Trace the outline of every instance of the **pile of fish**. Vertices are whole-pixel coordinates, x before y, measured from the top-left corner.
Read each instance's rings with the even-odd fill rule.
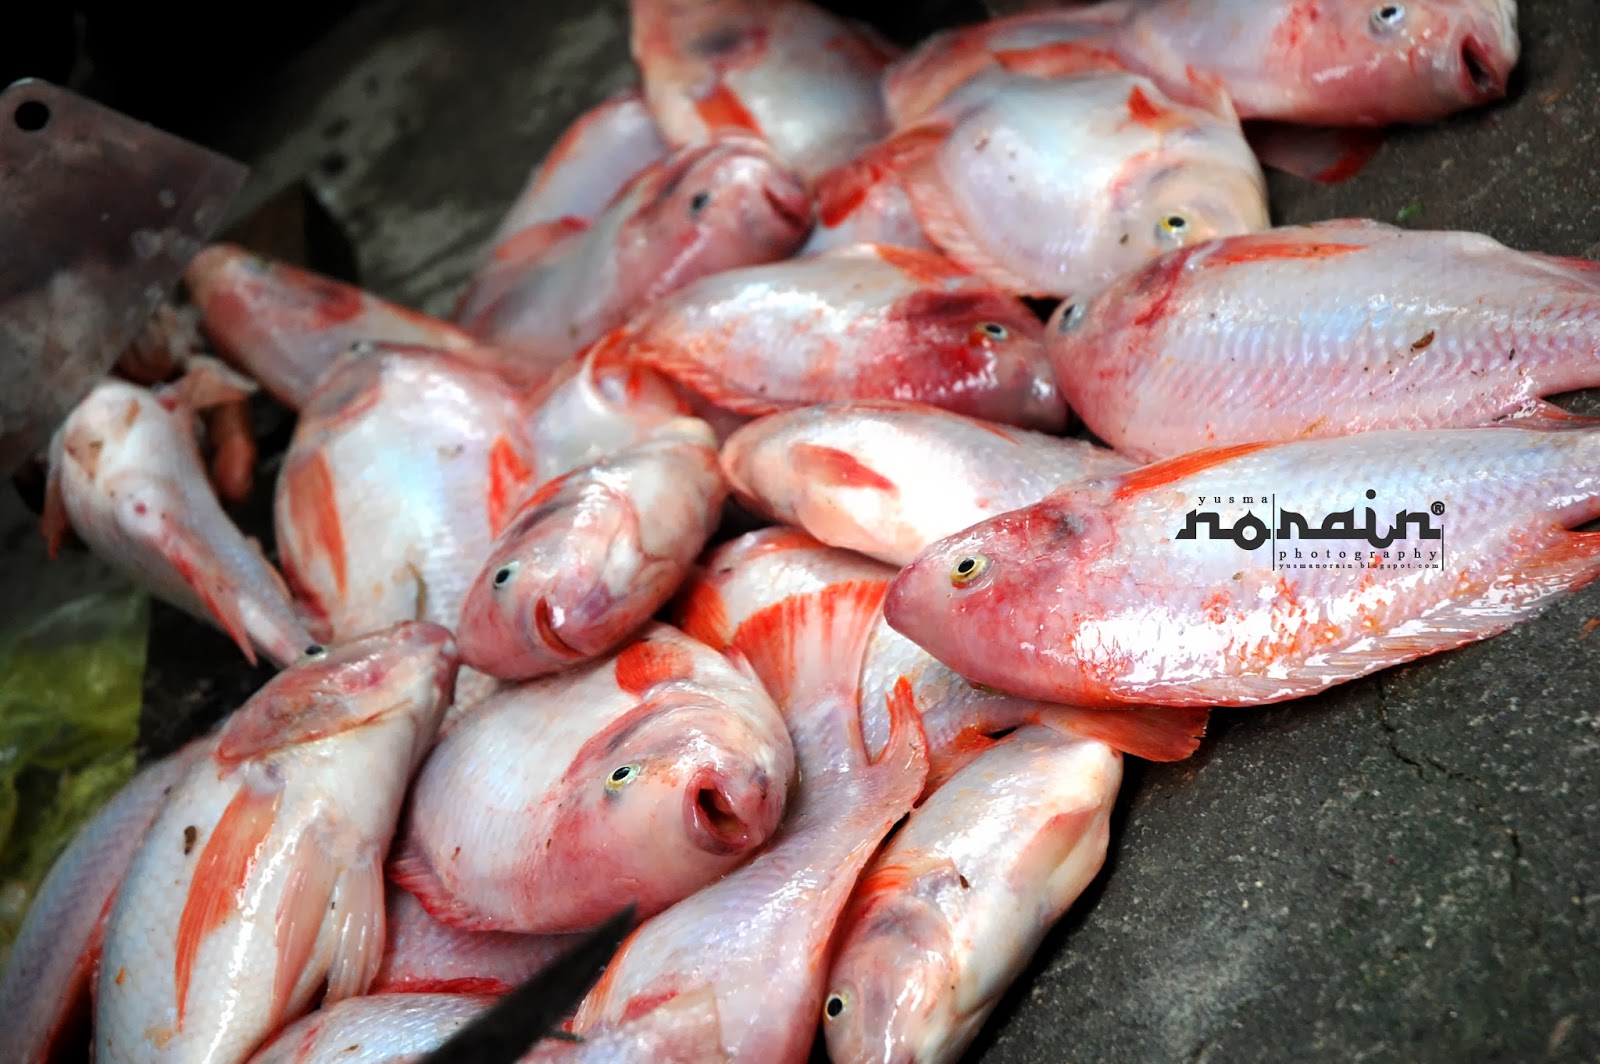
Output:
[[[282,670],[212,733],[144,771],[82,831],[45,883],[0,984],[6,1061],[40,1061],[67,1039],[90,999],[96,1061],[378,1061],[416,1058],[629,905],[640,922],[573,1015],[526,1060],[803,1062],[818,1035],[835,1061],[954,1061],[1104,860],[1124,755],[1176,761],[1196,749],[1211,707],[1276,703],[1500,632],[1600,573],[1600,538],[1571,528],[1600,516],[1600,431],[1544,397],[1600,382],[1600,264],[1512,250],[1484,236],[1348,220],[1270,229],[1261,162],[1330,180],[1357,169],[1388,123],[1427,121],[1501,97],[1518,55],[1514,0],[1119,0],[1030,11],[944,32],[906,53],[804,0],[633,0],[632,45],[642,85],[581,116],[534,172],[447,323],[227,244],[201,253],[186,279],[199,327],[227,367],[175,342],[174,380],[106,379],[51,442],[44,526],[56,546],[73,538]],[[219,500],[247,492],[255,458],[241,406],[257,386],[299,417],[275,483],[275,559],[237,529]],[[1065,437],[1071,410],[1097,439]]]

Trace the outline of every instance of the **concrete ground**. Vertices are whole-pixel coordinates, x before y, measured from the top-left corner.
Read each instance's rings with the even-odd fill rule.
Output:
[[[1062,923],[989,1026],[973,1057],[998,1064],[1146,1061],[1591,1061],[1600,1059],[1600,670],[1600,587],[1590,587],[1507,635],[1271,710],[1218,712],[1202,752],[1179,766],[1130,762],[1108,869]],[[571,116],[629,80],[623,9],[617,1],[379,0],[351,16],[240,105],[235,119],[208,139],[256,167],[243,212],[302,175],[350,240],[361,281],[376,292],[438,313],[447,310],[480,245],[532,166]],[[1436,127],[1396,132],[1366,173],[1332,189],[1274,178],[1272,202],[1280,222],[1362,215],[1421,227],[1479,229],[1519,248],[1600,257],[1600,14],[1592,0],[1522,0],[1523,62],[1510,103]],[[157,610],[147,685],[146,740],[159,750],[260,683],[224,640],[167,609]],[[46,585],[36,573],[40,549],[10,497],[0,504],[0,596],[30,609],[101,577],[88,558],[57,563]],[[263,533],[270,466],[246,524]],[[1574,409],[1600,413],[1600,403],[1579,395]]]

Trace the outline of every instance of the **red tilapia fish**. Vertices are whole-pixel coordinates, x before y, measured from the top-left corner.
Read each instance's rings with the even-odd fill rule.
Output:
[[[532,485],[532,445],[526,434],[526,412],[516,392],[495,373],[429,348],[364,344],[341,357],[306,404],[284,460],[275,497],[275,527],[285,573],[298,598],[339,640],[374,631],[401,620],[423,619],[454,628],[471,582],[495,535]]]
[[[1048,364],[1038,320],[1026,306],[934,254],[895,247],[866,245],[809,258],[727,272],[703,279],[648,308],[602,342],[601,361],[641,364],[669,376],[725,410],[750,417],[833,400],[885,398],[917,401],[998,422],[1051,431],[1065,428],[1067,413]]]
[[[459,352],[471,352],[479,341],[455,326],[380,299],[356,287],[226,244],[218,244],[201,251],[184,274],[189,293],[202,312],[201,326],[221,354],[260,383],[267,392],[290,409],[300,409],[339,355],[359,341],[383,341],[424,345]]]
[[[1269,225],[1264,177],[1234,115],[1224,102],[1214,110],[1174,102],[1143,76],[1100,70],[1069,78],[1043,79],[994,69],[965,84],[928,115],[877,149],[904,185],[927,238],[957,262],[1006,291],[1024,295],[1072,297],[1090,293],[1163,252],[1210,238],[1260,230]]]
[[[785,600],[744,624],[734,645],[783,708],[798,763],[797,795],[779,832],[756,858],[643,924],[630,936],[580,1007],[570,1027],[585,1039],[642,1019],[684,995],[711,988],[717,999],[722,1046],[731,1060],[764,1064],[795,1064],[805,1061],[815,1039],[833,930],[858,875],[891,827],[909,810],[922,790],[927,770],[926,749],[914,709],[903,698],[891,708],[886,748],[874,761],[863,747],[856,682],[866,637],[879,613],[882,582],[846,583]]]
[[[1431,121],[1502,97],[1519,55],[1515,0],[1409,0],[1405,3],[1341,0],[1112,0],[1101,4],[1021,14],[935,35],[892,65],[885,78],[885,97],[896,124],[912,122],[973,76],[994,66],[1046,76],[1076,73],[1097,56],[1146,75],[1180,98],[1196,78],[1221,84],[1242,118],[1336,126],[1368,126]]]
[[[496,995],[506,993],[556,962],[581,943],[581,936],[520,934],[488,931],[465,931],[448,926],[432,918],[413,894],[393,885],[386,893],[386,942],[383,958],[369,989],[370,993],[481,994]]]
[[[740,501],[757,513],[802,529],[829,545],[852,549],[894,565],[905,565],[930,543],[992,516],[1038,501],[1064,483],[1081,478],[1123,472],[1135,464],[1109,450],[1087,443],[993,424],[924,405],[889,401],[865,401],[820,405],[775,414],[743,426],[728,437],[721,451],[722,468]]]
[[[1152,761],[1181,760],[1194,751],[1208,718],[1204,710],[1088,710],[1018,698],[974,687],[878,618],[871,631],[859,673],[863,735],[869,754],[881,750],[887,739],[891,707],[908,702],[920,716],[928,745],[930,764],[928,787],[932,789],[989,746],[997,735],[1026,724],[1043,723],[1069,737],[1096,739]],[[725,652],[736,645],[747,622],[795,595],[819,593],[846,584],[887,584],[896,570],[849,551],[828,548],[801,532],[768,527],[720,546],[707,560],[705,573],[690,587],[679,608],[686,631]]]
[[[100,382],[69,416],[52,439],[43,527],[53,556],[69,526],[101,558],[167,602],[224,630],[253,664],[257,649],[278,665],[293,660],[313,639],[290,600],[283,580],[254,541],[245,538],[223,509],[207,477],[194,435],[193,414],[180,393],[169,390],[160,394],[110,377]]]
[[[544,484],[520,505],[493,544],[463,606],[457,632],[465,663],[501,680],[528,679],[574,665],[610,651],[640,629],[676,591],[719,522],[727,492],[718,465],[715,437],[709,425],[697,419],[685,418],[666,424],[640,444]]]
[[[638,174],[590,224],[572,218],[521,231],[496,249],[493,258],[473,279],[455,316],[465,329],[492,343],[514,349],[551,370],[646,305],[701,277],[742,266],[785,259],[802,245],[811,227],[811,203],[803,185],[760,140],[731,133],[676,152]]]
[[[639,91],[627,90],[614,94],[579,116],[548,151],[508,210],[490,243],[492,249],[527,228],[572,218],[587,220],[599,214],[634,176],[669,152]]]
[[[794,753],[781,716],[759,683],[736,671],[716,653],[673,628],[658,624],[620,654],[588,667],[499,690],[478,704],[441,739],[416,780],[407,833],[391,867],[391,877],[418,897],[434,917],[460,929],[560,933],[595,927],[630,902],[642,916],[657,912],[725,874],[761,846],[778,826],[794,770]]]
[[[1090,428],[1118,450],[1141,460],[1163,459],[1206,446],[1339,435],[1368,430],[1468,426],[1519,416],[1571,421],[1571,417],[1539,397],[1600,384],[1600,263],[1516,252],[1479,233],[1408,231],[1377,222],[1354,220],[1285,228],[1213,242],[1165,256],[1086,303],[1059,308],[1046,333],[1062,390]]]
[[[7,1045],[0,1047],[0,1060],[8,1064],[42,1064],[60,1058],[64,1046],[72,1043],[78,1025],[88,1019],[91,983],[100,959],[106,919],[116,892],[143,839],[173,787],[183,779],[192,765],[209,754],[211,744],[200,740],[143,769],[82,826],[41,883],[11,946],[0,979],[0,1015],[5,1017]]]
[[[846,160],[887,132],[878,79],[893,50],[869,31],[802,0],[635,0],[631,3],[632,53],[643,78],[645,95],[664,135],[674,144],[697,143],[719,130],[741,130],[761,137],[807,180]]]
[[[1106,855],[1111,811],[1122,775],[1120,755],[1102,743],[1067,738],[1047,728],[1032,726],[1018,730],[978,757],[917,807],[864,874],[841,922],[823,1012],[829,1059],[837,1064],[945,1064],[959,1060],[1004,993],[1021,974],[1049,930],[1100,871]]]
[[[1371,432],[1333,439],[1217,448],[1066,488],[1039,503],[983,523],[933,545],[895,579],[885,608],[889,623],[966,677],[1019,695],[1082,704],[1251,705],[1304,696],[1388,666],[1495,635],[1600,573],[1600,540],[1567,529],[1600,516],[1600,430],[1476,429]]]
[[[378,968],[385,938],[383,857],[389,847],[408,782],[449,702],[457,663],[450,634],[434,624],[408,623],[331,649],[317,648],[273,679],[227,719],[208,758],[193,766],[171,793],[131,863],[108,920],[96,992],[96,1060],[233,1063],[244,1060],[266,1037],[304,1012],[324,985],[326,1002],[364,993]]]

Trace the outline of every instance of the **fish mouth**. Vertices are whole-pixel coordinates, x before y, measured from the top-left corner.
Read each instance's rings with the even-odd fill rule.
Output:
[[[742,795],[737,793],[730,780],[714,770],[707,769],[696,775],[685,794],[685,813],[691,839],[703,851],[720,856],[734,855],[750,849],[761,841],[761,834],[744,806],[759,805],[760,795],[750,793]]]
[[[810,202],[808,197],[798,190],[788,188],[778,189],[768,186],[763,189],[763,198],[774,213],[784,225],[798,232],[805,232],[810,230],[812,223]]]
[[[1500,69],[1494,61],[1491,50],[1474,35],[1470,34],[1463,38],[1459,53],[1460,66],[1467,91],[1472,98],[1481,101],[1486,101],[1504,96],[1509,72]]]

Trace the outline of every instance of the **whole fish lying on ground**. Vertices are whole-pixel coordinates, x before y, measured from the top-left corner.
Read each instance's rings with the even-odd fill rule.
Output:
[[[938,789],[912,813],[863,875],[841,922],[823,1013],[830,1060],[838,1064],[941,1064],[958,1060],[1049,930],[1098,873],[1107,853],[1110,814],[1122,775],[1120,756],[1104,743],[1067,738],[1048,728],[1029,725],[1002,739]]]
[[[722,409],[750,417],[833,400],[891,398],[919,401],[998,422],[1048,430],[1065,428],[1067,413],[1044,354],[1041,325],[1027,307],[935,254],[885,246],[862,245],[820,256],[722,273],[702,280],[649,307],[601,343],[600,360],[644,365],[676,380]]]
[[[688,895],[747,859],[778,827],[794,770],[794,752],[780,716],[761,686],[732,668],[716,653],[672,628],[658,624],[618,655],[588,667],[502,689],[482,701],[442,738],[416,780],[406,834],[391,863],[391,877],[418,897],[433,917],[462,929],[557,933],[591,929],[629,902],[647,916]]]
[[[772,415],[745,425],[729,436],[721,451],[722,468],[739,500],[756,513],[805,530],[827,544],[852,549],[896,566],[907,564],[928,544],[989,517],[1033,503],[1070,480],[1126,471],[1135,464],[1112,452],[1079,439],[1066,439],[985,422],[920,404],[885,401],[862,401],[819,405]]]
[[[502,219],[490,243],[491,250],[527,228],[571,218],[588,220],[599,214],[635,175],[668,154],[668,147],[660,135],[640,92],[630,89],[609,96],[574,120],[534,169],[521,192]]]
[[[1195,750],[1206,725],[1207,711],[1164,707],[1089,710],[1019,698],[975,687],[890,627],[879,616],[871,630],[860,670],[862,728],[868,754],[877,754],[887,740],[889,707],[908,698],[920,717],[927,742],[930,767],[927,786],[930,791],[993,743],[995,737],[1027,724],[1042,723],[1069,737],[1096,739],[1137,756],[1156,761],[1182,760]],[[677,608],[686,631],[716,649],[734,647],[744,626],[772,606],[798,594],[815,594],[844,584],[888,583],[896,570],[849,551],[826,547],[804,534],[778,527],[751,532],[717,548],[705,561],[705,572],[690,587]]]
[[[270,1034],[305,1011],[324,984],[326,1002],[364,993],[378,968],[385,938],[383,856],[388,849],[408,781],[450,699],[457,663],[450,634],[434,624],[408,623],[328,650],[318,646],[273,679],[226,720],[213,751],[177,784],[135,855],[109,916],[96,993],[95,1056],[100,1061],[203,1061],[220,1064],[242,1061]]]
[[[383,958],[370,988],[371,993],[429,993],[498,995],[505,993],[554,964],[582,941],[579,936],[522,934],[457,930],[432,918],[412,894],[393,885],[386,893],[386,941]]]
[[[664,425],[644,442],[542,485],[509,517],[465,599],[457,634],[465,663],[501,680],[527,679],[575,665],[613,650],[641,628],[676,591],[719,522],[727,492],[718,466],[715,435],[705,422],[686,417]]]
[[[53,555],[69,527],[101,557],[165,601],[224,630],[253,664],[257,650],[279,665],[295,659],[313,637],[290,600],[283,580],[254,542],[245,538],[222,508],[207,477],[194,436],[193,413],[178,390],[159,393],[107,377],[75,408],[52,439],[43,527]]]
[[[811,204],[803,184],[757,139],[733,133],[677,151],[639,173],[590,224],[571,218],[522,230],[497,247],[490,262],[476,274],[463,298],[456,317],[465,329],[492,344],[513,349],[551,370],[647,305],[701,277],[742,266],[785,259],[802,245],[811,227]]]
[[[401,620],[424,619],[453,629],[473,577],[495,535],[530,486],[532,447],[525,433],[526,413],[517,393],[495,374],[433,349],[379,343],[348,352],[329,371],[301,413],[277,485],[274,517],[283,567],[298,600],[340,640],[375,631]]]
[[[1369,126],[1431,121],[1502,97],[1520,54],[1514,0],[1410,0],[1406,3],[1299,0],[1111,0],[1105,3],[1026,13],[935,34],[892,65],[884,79],[886,103],[897,126],[914,121],[971,78],[995,66],[1047,76],[1077,72],[1086,52],[1099,53],[1153,80],[1179,99],[1196,78],[1221,84],[1242,118],[1331,126]]]
[[[858,875],[892,825],[909,810],[923,788],[928,765],[915,709],[903,698],[890,707],[889,741],[877,759],[870,759],[862,744],[856,676],[866,636],[879,612],[882,583],[843,584],[782,601],[745,625],[734,645],[783,708],[798,762],[798,795],[773,842],[749,863],[646,922],[626,941],[571,1023],[574,1032],[587,1038],[646,1015],[678,996],[710,986],[716,994],[723,1046],[732,1060],[779,1064],[804,1061],[815,1038],[832,933]]]
[[[79,1025],[88,1020],[91,984],[100,961],[105,925],[113,899],[144,837],[171,791],[195,763],[210,754],[211,744],[199,740],[144,768],[80,828],[40,885],[11,946],[0,981],[0,1016],[6,1017],[4,1046],[0,1046],[0,1064],[40,1064],[57,1058]]]
[[[192,261],[184,276],[191,298],[201,308],[203,329],[222,355],[259,382],[267,392],[290,409],[301,409],[336,359],[358,341],[380,341],[427,346],[468,355],[480,346],[475,338],[455,326],[380,299],[360,289],[285,263],[273,261],[234,245],[220,243],[206,248]]]
[[[644,92],[663,134],[674,144],[699,143],[719,130],[740,130],[764,138],[783,159],[808,180],[850,157],[887,131],[878,80],[893,51],[870,32],[804,0],[634,0],[630,5],[632,54],[643,78]]]
[[[878,150],[905,187],[927,238],[961,265],[1007,291],[1022,295],[1080,297],[1168,250],[1213,237],[1256,231],[1269,225],[1263,174],[1226,102],[1215,111],[1172,101],[1145,77],[1119,72],[1092,72],[1069,78],[1045,79],[996,70],[979,75]]]
[[[1057,374],[1070,404],[1098,436],[1135,459],[1154,460],[1213,445],[1342,435],[1359,431],[1467,426],[1522,416],[1570,422],[1572,418],[1540,397],[1600,384],[1600,262],[1521,253],[1477,233],[1412,231],[1372,221],[1349,220],[1286,228],[1204,244],[1163,257],[1083,304],[1059,308],[1046,332]]]
[[[1494,635],[1600,574],[1600,539],[1567,529],[1600,516],[1600,430],[1473,429],[1380,432],[1283,444],[1244,444],[1190,454],[1123,474],[1074,484],[1030,507],[999,516],[932,545],[894,580],[885,609],[889,623],[966,677],[1018,695],[1081,704],[1255,705],[1304,696],[1379,669]]]

